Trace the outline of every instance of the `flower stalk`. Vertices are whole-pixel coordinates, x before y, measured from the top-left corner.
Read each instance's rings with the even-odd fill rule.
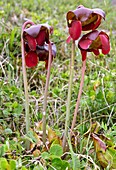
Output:
[[[25,114],[26,128],[26,134],[28,134],[28,132],[30,129],[30,121],[29,116],[30,118],[29,113],[29,98],[28,89],[27,76],[26,71],[25,56],[24,43],[23,36],[24,28],[25,30],[26,26],[30,24],[31,25],[35,24],[31,21],[27,21],[23,24],[22,28],[21,39],[21,44],[22,58],[22,63],[23,77],[24,85],[25,99],[25,112],[26,116]],[[29,150],[30,144],[29,140],[26,140],[26,149]]]
[[[71,99],[72,87],[73,77],[74,69],[74,65],[75,51],[75,40],[73,40],[72,45],[72,54],[70,64],[70,74],[69,83],[68,90],[67,105],[66,115],[65,128],[63,140],[63,149],[65,152],[66,143],[68,134],[68,130],[70,125],[70,107]]]
[[[46,116],[47,102],[47,97],[49,84],[50,76],[51,65],[52,59],[52,49],[51,42],[49,42],[49,55],[48,66],[47,75],[45,89],[44,95],[43,110],[43,121],[42,119],[43,125],[43,142],[45,145],[46,141]]]
[[[84,78],[86,67],[86,58],[83,62],[82,69],[81,78],[80,87],[77,100],[75,109],[72,123],[71,130],[71,132],[74,128],[76,121],[76,119],[78,111],[80,101],[82,93],[82,90],[84,82]]]

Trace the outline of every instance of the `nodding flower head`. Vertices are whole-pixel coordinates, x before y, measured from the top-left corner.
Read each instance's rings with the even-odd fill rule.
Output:
[[[70,36],[73,40],[77,40],[80,36],[81,35],[81,31],[85,31],[94,30],[100,25],[102,18],[105,19],[105,12],[102,10],[98,8],[92,9],[86,8],[82,5],[79,5],[81,6],[78,6],[76,10],[72,11],[70,11],[68,12],[66,17],[68,26],[69,28],[69,32]]]
[[[104,55],[108,54],[110,50],[110,46],[109,37],[106,33],[102,31],[94,30],[95,31],[91,31],[91,32],[84,35],[82,37],[79,41],[78,44],[79,49],[81,50],[82,58],[83,62],[86,58],[87,52],[92,52],[96,55],[99,55],[100,54],[100,50],[99,52],[100,48],[101,50]]]
[[[49,54],[48,44],[50,43],[49,36],[49,34],[52,34],[53,30],[54,29],[50,26],[46,24],[36,24],[38,25],[33,25],[28,28],[24,29],[23,34],[24,45],[25,53],[25,61],[27,66],[29,67],[33,67],[37,65],[38,63],[38,61],[45,61],[47,63],[48,62]],[[56,48],[54,44],[52,43],[51,42],[52,50],[52,56],[54,57],[56,54]],[[47,64],[46,63],[46,68],[47,68]]]

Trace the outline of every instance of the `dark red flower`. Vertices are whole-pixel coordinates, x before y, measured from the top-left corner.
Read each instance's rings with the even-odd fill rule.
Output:
[[[30,51],[26,54],[25,59],[26,65],[29,67],[33,67],[37,65],[38,61],[38,57],[35,51]]]
[[[39,61],[45,61],[45,67],[47,70],[48,66],[49,52],[48,44],[45,43],[44,46],[37,46],[37,48],[36,52],[38,57],[39,57]],[[56,55],[56,47],[54,43],[51,43],[52,49],[52,59],[53,61],[53,57],[57,56]]]
[[[92,52],[96,55],[99,55],[100,51],[99,53],[100,48],[101,50],[104,55],[108,54],[110,50],[110,46],[109,37],[106,33],[102,31],[94,30],[95,31],[91,31],[90,33],[83,35],[81,39],[79,41],[78,46],[81,51],[82,57],[83,62],[86,58],[87,52]]]
[[[23,36],[24,41],[25,57],[25,61],[27,66],[29,67],[33,67],[37,65],[38,61],[45,61],[47,64],[49,55],[48,44],[50,43],[49,38],[49,34],[52,34],[53,30],[53,28],[46,24],[39,24],[37,25],[33,25],[28,28],[24,29]],[[54,44],[52,42],[53,58],[56,54],[56,48]],[[46,63],[46,67],[47,69],[47,65]]]
[[[81,5],[79,6],[78,6],[76,10],[72,11],[69,11],[66,16],[69,29],[69,32],[70,36],[73,40],[77,40],[80,36],[81,34],[82,29],[83,31],[94,30],[100,25],[102,17],[104,20],[105,18],[105,12],[102,10],[98,8],[94,9],[85,8],[85,7]],[[69,36],[67,41],[69,42],[70,39]]]

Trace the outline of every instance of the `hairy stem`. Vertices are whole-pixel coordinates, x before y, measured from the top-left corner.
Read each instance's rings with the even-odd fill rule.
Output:
[[[70,125],[70,107],[71,99],[72,85],[73,77],[74,67],[74,63],[75,49],[75,41],[73,41],[72,46],[72,54],[70,64],[70,74],[69,83],[68,90],[67,105],[66,115],[65,128],[63,140],[63,149],[65,152],[66,143],[68,134],[68,130]]]
[[[86,60],[84,60],[83,63],[82,69],[81,78],[80,87],[77,100],[75,109],[72,123],[71,130],[73,130],[76,122],[76,119],[78,111],[80,100],[82,92],[82,90],[84,82],[84,78],[86,67]]]
[[[45,145],[46,141],[46,114],[47,102],[47,98],[49,83],[50,77],[50,73],[52,58],[52,50],[51,41],[49,44],[49,55],[48,68],[46,82],[44,96],[43,111],[43,122],[42,120],[43,124],[43,142]]]
[[[25,119],[26,123],[26,135],[30,129],[30,125],[29,112],[29,99],[28,90],[27,77],[26,70],[25,57],[25,53],[24,44],[23,35],[24,29],[25,29],[27,25],[34,25],[34,23],[30,21],[26,21],[23,25],[22,27],[21,40],[21,44],[22,58],[22,63],[23,77],[24,84],[25,98],[25,109],[26,115]],[[29,141],[26,141],[26,148],[28,151],[30,143]]]

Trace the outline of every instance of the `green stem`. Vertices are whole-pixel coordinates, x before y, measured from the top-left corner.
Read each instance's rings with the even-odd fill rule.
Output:
[[[75,41],[73,41],[72,46],[72,54],[70,64],[70,74],[69,83],[68,90],[67,105],[66,115],[65,128],[63,140],[63,150],[65,151],[67,137],[68,135],[68,131],[70,124],[70,107],[71,99],[72,85],[73,77],[74,67],[74,63],[75,49]]]
[[[52,58],[52,50],[51,41],[49,44],[49,55],[48,68],[46,82],[44,96],[43,111],[43,122],[42,120],[43,124],[43,142],[45,145],[46,141],[46,114],[47,102],[47,98],[49,83],[50,77],[50,73]]]
[[[28,24],[32,25],[35,24],[31,21],[27,21],[23,24],[22,28],[21,39],[21,44],[22,58],[22,63],[23,77],[24,84],[25,98],[25,109],[26,115],[25,119],[26,123],[26,135],[30,129],[30,125],[29,112],[29,96],[28,91],[27,76],[26,71],[25,56],[25,52],[24,45],[23,34],[24,30]],[[28,151],[30,144],[30,142],[28,141],[26,141],[26,148]]]
[[[78,111],[80,100],[82,94],[82,90],[84,82],[84,78],[86,67],[86,60],[84,60],[83,63],[82,69],[82,73],[81,78],[80,87],[77,100],[75,109],[72,123],[71,130],[73,130],[76,122],[76,119]]]

